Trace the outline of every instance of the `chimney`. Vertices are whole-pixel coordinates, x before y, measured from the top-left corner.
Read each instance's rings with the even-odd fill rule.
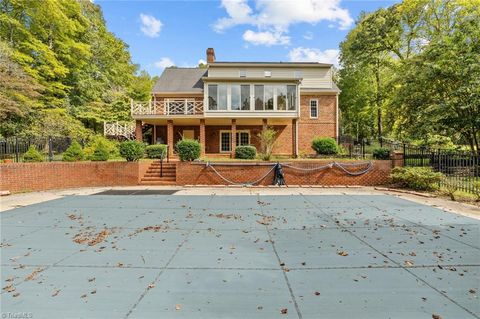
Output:
[[[215,53],[213,48],[209,48],[206,50],[207,62],[208,63],[214,63],[215,61]]]

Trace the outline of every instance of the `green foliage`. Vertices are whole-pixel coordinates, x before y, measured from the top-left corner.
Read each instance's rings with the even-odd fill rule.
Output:
[[[181,161],[192,161],[199,158],[200,157],[201,149],[201,145],[197,140],[189,139],[182,139],[176,143],[176,146],[179,157]]]
[[[392,170],[391,175],[392,181],[401,185],[401,186],[416,190],[434,190],[438,188],[438,183],[440,183],[444,177],[442,173],[435,172],[429,167],[397,167]]]
[[[331,155],[338,154],[339,150],[339,148],[335,139],[328,137],[317,137],[313,139],[312,143],[312,147],[316,152],[317,154],[322,155]]]
[[[153,159],[164,159],[167,157],[167,153],[168,149],[167,150],[167,145],[161,144],[157,144],[155,145],[148,145],[146,148],[146,153],[148,158]]]
[[[101,142],[97,144],[95,149],[91,157],[91,160],[94,161],[106,161],[108,160],[110,156],[109,151],[106,145]]]
[[[390,150],[389,148],[377,147],[379,148],[375,148],[372,153],[374,159],[381,160],[386,160],[390,159]]]
[[[108,139],[101,135],[94,135],[89,137],[89,139],[84,149],[84,154],[86,159],[93,160],[92,157],[95,151],[100,144],[107,149],[109,158],[119,158],[120,156],[118,147],[119,143],[114,140]]]
[[[84,157],[84,153],[82,148],[80,144],[75,140],[73,140],[71,144],[63,154],[62,159],[62,161],[72,162],[77,161],[82,161]]]
[[[246,146],[237,146],[235,149],[235,158],[240,159],[255,159],[256,155],[256,149],[254,146],[248,145],[249,146],[245,145]]]
[[[473,184],[473,192],[476,197],[476,201],[480,201],[480,181],[475,181]]]
[[[30,145],[30,146],[26,153],[24,154],[23,159],[24,162],[42,162],[44,161],[44,157],[42,155],[36,148],[34,145]]]
[[[142,158],[143,158],[145,151],[145,146],[143,143],[136,141],[125,141],[120,144],[119,148],[120,152],[120,155],[128,161],[137,161]]]
[[[276,143],[277,134],[276,130],[270,127],[269,127],[265,129],[264,129],[257,135],[260,141],[261,147],[261,156],[263,160],[268,161],[270,160],[272,155],[273,149]]]

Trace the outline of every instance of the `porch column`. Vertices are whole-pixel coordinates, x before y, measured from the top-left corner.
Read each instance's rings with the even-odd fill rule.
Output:
[[[167,120],[167,141],[169,156],[170,158],[173,157],[174,143],[173,123],[173,120]]]
[[[231,157],[233,158],[235,157],[236,139],[236,119],[232,119],[231,122]]]
[[[297,148],[298,150],[297,143],[297,119],[292,119],[292,153],[293,157],[297,157]]]
[[[153,139],[152,144],[155,145],[157,140],[157,126],[155,125],[153,125]]]
[[[201,157],[204,157],[205,155],[206,144],[205,143],[205,119],[200,119],[199,137],[201,145]]]
[[[142,142],[143,139],[142,134],[142,121],[140,120],[136,120],[135,133],[135,137],[137,141]]]
[[[268,128],[268,120],[266,119],[262,119],[262,129],[265,130]]]

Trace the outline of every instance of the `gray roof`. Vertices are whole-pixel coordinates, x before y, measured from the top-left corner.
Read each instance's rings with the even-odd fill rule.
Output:
[[[162,92],[169,92],[173,93],[177,92],[188,93],[203,93],[203,84],[202,77],[207,76],[207,69],[203,68],[166,68],[163,72],[153,88],[153,93]]]

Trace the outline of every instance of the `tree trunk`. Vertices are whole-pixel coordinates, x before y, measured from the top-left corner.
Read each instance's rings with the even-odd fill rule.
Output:
[[[381,139],[383,133],[382,122],[381,98],[380,91],[380,63],[377,59],[377,66],[375,74],[376,84],[376,98],[377,118],[378,134],[378,138]]]

